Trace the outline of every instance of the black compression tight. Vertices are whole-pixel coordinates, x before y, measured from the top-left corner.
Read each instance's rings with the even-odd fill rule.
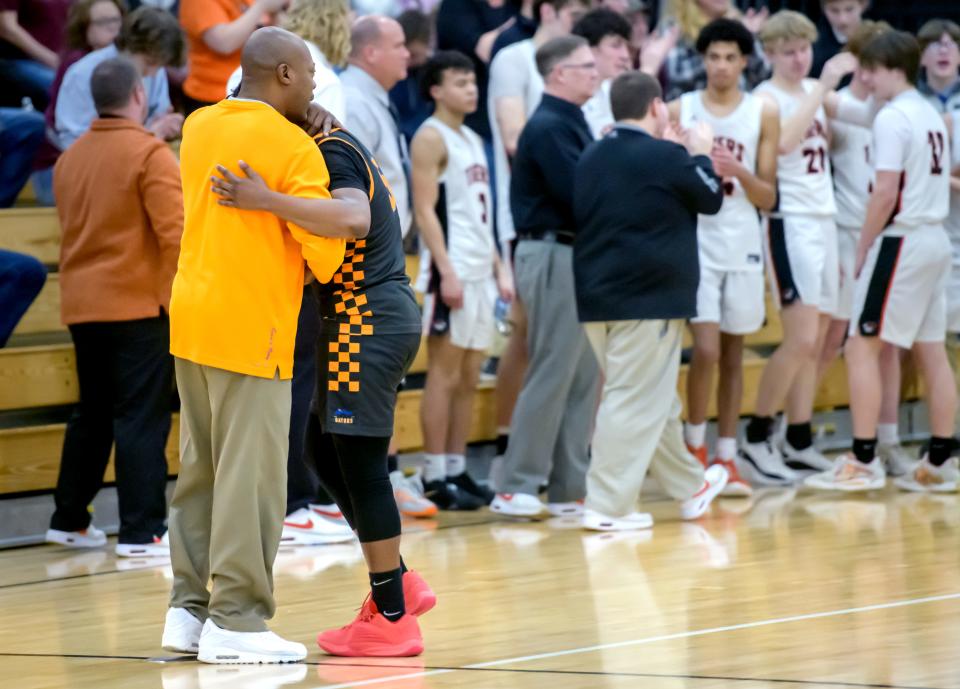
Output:
[[[312,414],[308,423],[306,442],[306,455],[313,464],[323,486],[331,494],[350,525],[358,534],[360,542],[365,543],[398,537],[401,533],[401,522],[387,468],[387,457],[390,438],[346,435],[322,434],[318,418]]]

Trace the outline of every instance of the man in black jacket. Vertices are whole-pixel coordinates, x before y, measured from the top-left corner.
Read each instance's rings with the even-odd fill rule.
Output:
[[[681,135],[668,125],[668,114],[657,80],[636,71],[619,76],[611,87],[611,105],[617,124],[612,132],[586,149],[575,170],[574,209],[578,231],[574,244],[574,268],[578,314],[604,375],[604,388],[593,439],[583,526],[592,530],[625,530],[651,527],[653,518],[636,510],[639,493],[649,467],[668,494],[682,502],[681,513],[686,520],[701,517],[727,481],[727,470],[720,465],[705,470],[684,446],[677,389],[683,321],[695,315],[698,281],[697,214],[717,214],[723,201],[723,188],[708,156],[714,141],[709,125],[702,123]]]

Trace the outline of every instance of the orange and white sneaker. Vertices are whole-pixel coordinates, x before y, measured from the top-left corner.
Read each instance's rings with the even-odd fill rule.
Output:
[[[390,472],[390,478],[396,502],[401,515],[416,518],[429,518],[435,516],[438,510],[437,505],[424,496],[423,489],[419,476],[415,475],[408,478],[401,470]]]
[[[106,545],[107,539],[105,532],[97,528],[91,523],[85,530],[71,532],[53,529],[49,529],[46,533],[45,539],[47,543],[58,544],[73,548],[97,548]]]
[[[740,474],[734,459],[724,460],[715,457],[713,464],[718,464],[726,468],[728,475],[728,481],[719,495],[726,497],[751,497],[753,493],[752,487]]]
[[[420,616],[431,610],[436,605],[437,599],[436,595],[420,574],[413,570],[408,570],[403,576],[404,601],[407,612],[415,616]]]
[[[849,492],[862,492],[882,489],[886,483],[886,473],[882,462],[877,456],[868,464],[860,462],[851,454],[844,454],[837,458],[830,470],[811,475],[804,480],[804,486],[821,490],[835,490]]]
[[[686,446],[689,452],[697,459],[704,469],[708,468],[708,451],[706,445],[695,447],[686,442]]]
[[[913,492],[925,492],[944,493],[957,492],[960,481],[960,470],[957,458],[950,458],[943,465],[937,466],[930,462],[927,454],[923,458],[912,472],[894,481],[895,485],[902,490]]]
[[[353,541],[356,536],[349,526],[317,515],[311,509],[301,508],[284,518],[280,546],[311,545],[323,545]]]
[[[337,523],[343,526],[349,526],[341,510],[334,502],[330,504],[309,504],[308,507],[313,514],[329,521]]]
[[[424,647],[422,635],[415,615],[407,613],[393,623],[380,614],[372,600],[367,599],[353,622],[341,628],[322,632],[318,635],[317,644],[322,650],[330,655],[352,657],[405,657],[421,655]]]

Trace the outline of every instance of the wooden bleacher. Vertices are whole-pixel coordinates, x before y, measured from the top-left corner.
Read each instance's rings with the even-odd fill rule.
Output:
[[[65,426],[65,412],[79,399],[73,347],[59,317],[60,292],[58,275],[55,270],[59,255],[59,223],[54,209],[24,207],[0,211],[0,248],[33,255],[52,268],[46,285],[17,328],[9,347],[0,350],[0,496],[31,491],[46,491],[54,488]],[[401,391],[396,417],[395,433],[401,451],[415,451],[422,447],[419,413],[422,390]],[[480,382],[470,440],[481,441],[495,439],[495,408],[492,382]],[[831,371],[817,399],[819,409],[847,406],[845,369],[841,360]],[[744,414],[750,414],[765,360],[757,352],[748,352],[744,367]],[[779,342],[782,331],[776,311],[768,301],[768,321],[762,330],[748,338],[748,347],[768,348]],[[167,449],[171,476],[178,470],[177,453],[178,419],[174,414],[174,423]],[[410,372],[426,372],[427,351],[424,342]],[[408,256],[408,273],[415,277],[419,261]],[[682,366],[679,386],[682,393],[685,389],[687,366]],[[60,418],[55,422],[44,421],[55,410]],[[712,403],[709,415],[716,415]]]

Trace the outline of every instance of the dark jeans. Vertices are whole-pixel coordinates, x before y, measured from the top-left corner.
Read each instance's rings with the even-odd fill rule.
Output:
[[[289,441],[288,466],[287,515],[311,504],[330,504],[334,501],[321,486],[317,476],[305,461],[304,446],[308,420],[316,383],[316,350],[320,329],[320,320],[312,288],[304,287],[296,337],[292,392],[292,404]]]
[[[36,259],[26,255],[0,250],[0,348],[5,345],[16,325],[42,289],[46,279],[46,268]]]
[[[80,401],[67,425],[55,498],[56,510],[51,520],[51,528],[66,531],[84,530],[90,523],[88,506],[102,487],[111,449],[115,445],[115,463],[120,522],[119,542],[124,543],[146,543],[165,532],[167,466],[165,448],[171,425],[171,402],[173,386],[173,360],[169,352],[169,322],[165,315],[156,318],[108,323],[88,323],[69,326],[75,345],[80,394]]]
[[[16,108],[0,108],[0,208],[7,208],[13,205],[22,189],[31,175],[33,162],[37,151],[43,142],[45,134],[45,124],[42,112],[29,111]]]
[[[26,58],[18,59],[0,58],[0,103],[5,106],[16,107],[21,107],[23,98],[29,98],[35,110],[42,114],[49,104],[51,90],[55,76],[55,70],[40,63]]]

